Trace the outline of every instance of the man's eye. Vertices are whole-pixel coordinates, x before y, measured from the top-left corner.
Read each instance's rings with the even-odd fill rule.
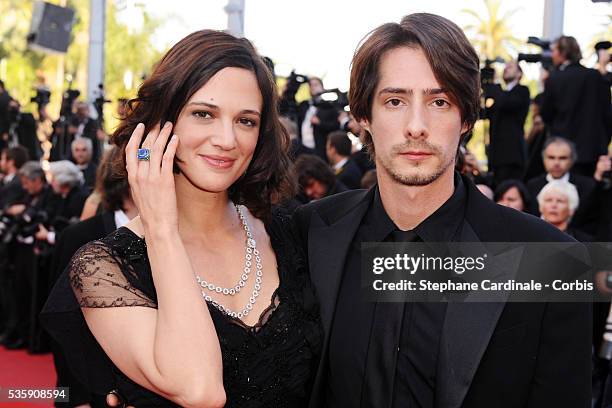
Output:
[[[433,101],[433,102],[436,107],[445,107],[450,105],[446,100],[442,99],[437,99]]]
[[[401,100],[400,100],[396,98],[393,98],[389,100],[388,99],[387,104],[389,104],[395,107],[399,106],[401,104]]]

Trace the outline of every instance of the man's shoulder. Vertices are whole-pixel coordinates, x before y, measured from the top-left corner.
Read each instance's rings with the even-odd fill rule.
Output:
[[[101,238],[100,234],[104,234],[104,217],[108,215],[103,213],[71,225],[65,228],[62,232],[60,236],[61,239],[69,240],[78,240],[87,239],[84,243]]]
[[[528,188],[535,187],[543,183],[545,184],[546,182],[546,176],[547,175],[543,174],[532,178],[527,181],[526,185]]]
[[[295,211],[295,215],[300,219],[306,218],[309,219],[313,212],[316,212],[322,214],[332,211],[336,213],[348,212],[362,201],[370,190],[361,189],[356,190],[351,190],[336,194],[311,202],[300,207]]]
[[[469,220],[477,234],[483,241],[496,242],[571,242],[573,239],[548,223],[539,218],[529,214],[507,207],[489,201],[487,205],[477,211],[476,219]]]

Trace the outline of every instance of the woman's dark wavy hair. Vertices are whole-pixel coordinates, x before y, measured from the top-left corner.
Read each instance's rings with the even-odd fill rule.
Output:
[[[495,190],[494,195],[494,201],[496,202],[500,201],[506,192],[512,188],[516,187],[522,199],[524,207],[524,211],[526,211],[530,208],[531,202],[531,196],[527,188],[524,183],[519,180],[513,179],[509,179],[500,183]]]
[[[124,210],[123,205],[124,200],[130,197],[130,190],[127,178],[118,176],[113,168],[113,163],[120,161],[122,156],[125,156],[124,152],[116,146],[114,146],[105,153],[96,171],[96,182],[95,189],[100,195],[103,208],[107,211],[111,211]]]
[[[270,70],[247,39],[240,39],[223,32],[211,30],[201,30],[188,35],[171,48],[157,65],[149,78],[141,85],[136,98],[129,101],[126,115],[112,136],[113,142],[124,152],[127,143],[137,124],[141,122],[145,125],[145,134],[157,124],[168,121],[175,123],[187,101],[219,71],[227,67],[244,68],[254,73],[263,99],[263,107],[259,136],[253,157],[246,173],[229,188],[229,197],[233,202],[243,204],[258,218],[268,218],[272,205],[292,196],[295,191],[295,183],[290,175],[289,136],[279,121],[277,89]],[[114,162],[114,171],[127,178],[124,153]],[[175,173],[180,171],[175,163]]]

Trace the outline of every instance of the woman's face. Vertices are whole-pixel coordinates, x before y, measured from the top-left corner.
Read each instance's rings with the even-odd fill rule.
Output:
[[[544,220],[554,225],[557,225],[562,223],[568,221],[572,214],[569,204],[569,200],[567,196],[561,192],[553,190],[549,190],[543,197],[543,202],[540,206],[540,211]]]
[[[506,191],[502,196],[498,202],[498,203],[507,207],[513,208],[519,211],[524,211],[524,203],[519,191],[516,187],[512,187]]]
[[[222,192],[228,189],[246,170],[252,158],[258,140],[263,104],[263,100],[255,74],[247,69],[228,67],[219,71],[191,97],[179,115],[173,131],[178,137],[180,142],[177,151],[178,165],[183,175],[194,185],[203,190],[213,192]]]

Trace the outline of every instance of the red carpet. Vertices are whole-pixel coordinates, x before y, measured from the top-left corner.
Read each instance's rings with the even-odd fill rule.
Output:
[[[4,389],[9,388],[22,388],[45,389],[54,388],[56,379],[52,354],[32,355],[23,350],[10,351],[0,346],[0,388]],[[21,408],[34,407],[51,407],[54,405],[50,402],[40,403],[10,403],[0,401],[0,407],[17,407]],[[2,392],[3,398],[7,393]]]

